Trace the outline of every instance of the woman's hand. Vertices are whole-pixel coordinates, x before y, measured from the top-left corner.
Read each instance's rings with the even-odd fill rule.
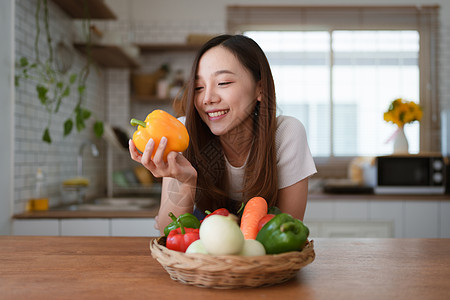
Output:
[[[162,183],[161,200],[159,212],[156,219],[157,223],[157,227],[163,235],[164,228],[172,221],[168,216],[169,211],[178,216],[187,212],[192,213],[194,205],[195,193],[197,177],[197,172],[190,162],[181,154],[173,151],[168,154],[166,163],[163,159],[163,155],[167,144],[167,139],[163,136],[152,160],[151,155],[155,146],[154,140],[150,139],[145,148],[144,153],[139,153],[135,146],[134,142],[130,139],[129,148],[131,158],[135,161],[142,164],[146,168],[156,177],[164,177]]]
[[[173,151],[167,155],[167,162],[163,160],[163,156],[167,143],[167,137],[162,137],[153,159],[151,158],[155,145],[154,139],[150,139],[147,144],[143,153],[139,153],[135,146],[134,142],[130,139],[129,144],[129,151],[132,159],[137,162],[142,164],[146,168],[157,178],[164,177],[170,177],[178,180],[179,182],[184,183],[192,182],[192,178],[196,178],[197,172],[189,161],[180,153]]]

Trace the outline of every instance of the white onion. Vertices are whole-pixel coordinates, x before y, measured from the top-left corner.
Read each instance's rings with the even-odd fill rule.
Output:
[[[246,239],[243,247],[239,255],[244,256],[264,256],[266,253],[265,249],[261,242],[251,239]]]
[[[208,253],[205,248],[201,240],[197,240],[193,242],[192,242],[186,250],[185,253],[190,254],[197,253],[208,254]]]
[[[200,227],[200,239],[208,253],[214,255],[231,255],[240,253],[243,247],[245,239],[236,221],[236,217],[233,215],[226,216],[218,215],[212,215],[204,220]]]

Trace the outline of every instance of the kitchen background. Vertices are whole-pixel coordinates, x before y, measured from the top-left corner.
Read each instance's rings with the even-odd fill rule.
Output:
[[[62,182],[77,175],[77,157],[81,155],[83,162],[83,175],[89,179],[90,183],[86,191],[87,196],[105,195],[116,196],[124,192],[113,184],[113,172],[131,169],[136,166],[129,158],[127,151],[114,146],[103,138],[99,140],[90,129],[95,119],[103,120],[106,125],[119,128],[128,133],[134,129],[128,124],[131,117],[144,119],[148,112],[157,107],[173,112],[170,103],[158,101],[151,103],[132,98],[133,87],[130,81],[131,73],[152,73],[165,62],[170,62],[171,71],[181,70],[187,76],[194,50],[162,52],[149,52],[144,48],[136,49],[133,44],[184,44],[189,34],[212,35],[227,32],[226,9],[228,5],[273,5],[273,1],[228,0],[212,1],[203,0],[181,1],[109,0],[105,2],[118,18],[113,20],[91,22],[105,34],[102,39],[128,46],[125,50],[131,57],[131,66],[135,61],[140,66],[138,70],[131,67],[103,66],[93,65],[87,83],[85,106],[93,113],[84,131],[63,137],[62,123],[73,111],[77,99],[74,91],[65,101],[59,114],[53,115],[51,123],[52,144],[41,142],[42,130],[48,123],[48,114],[36,98],[34,82],[22,81],[17,89],[13,85],[13,64],[22,56],[33,57],[36,30],[35,15],[37,0],[7,0],[0,3],[1,34],[3,42],[0,46],[2,104],[0,133],[3,141],[0,145],[1,152],[0,185],[3,196],[0,200],[0,234],[8,234],[12,231],[11,216],[25,211],[28,200],[33,197],[37,169],[42,169],[51,206],[60,203],[66,198],[73,199],[73,192],[63,187]],[[450,2],[443,0],[430,1],[426,0],[367,1],[338,0],[332,1],[321,1],[321,5],[440,5],[440,46],[438,56],[441,105],[443,109],[450,109],[450,85],[446,84],[450,78]],[[52,1],[48,1],[50,21],[49,29],[54,39],[68,45],[83,38],[81,31],[82,21],[75,20]],[[384,206],[346,203],[357,214],[366,216],[389,215],[400,211],[404,218],[394,222],[406,223],[404,214],[404,203],[399,201],[386,208]],[[436,201],[431,208],[426,204],[414,207],[414,211],[431,211],[437,215],[435,235],[449,237],[450,223],[439,216],[450,215],[449,201]],[[346,206],[337,207],[334,201],[322,201],[317,207],[333,218],[339,216],[341,209],[345,218]],[[86,55],[70,46],[70,56],[73,60],[71,72],[79,72],[86,62]],[[277,1],[276,5],[317,5],[315,1],[285,1]],[[100,155],[94,157],[90,150],[91,142],[97,146]],[[395,236],[406,235],[403,229],[393,229]],[[45,24],[40,22],[41,37],[44,37]],[[351,216],[346,216],[351,222],[359,219]],[[40,39],[41,46],[45,46],[45,38]],[[48,51],[41,53],[43,58],[49,55]],[[140,55],[136,56],[136,51],[140,51]]]

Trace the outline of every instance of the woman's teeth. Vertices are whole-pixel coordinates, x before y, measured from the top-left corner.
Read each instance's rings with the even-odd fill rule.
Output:
[[[208,116],[211,117],[217,117],[223,115],[227,113],[227,111],[223,110],[225,111],[218,111],[210,113],[208,113]]]

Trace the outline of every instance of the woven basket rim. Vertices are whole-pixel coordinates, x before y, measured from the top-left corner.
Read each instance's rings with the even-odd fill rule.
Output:
[[[253,256],[254,258],[267,257],[276,258],[280,257],[281,258],[285,258],[293,255],[297,255],[305,251],[309,251],[314,250],[314,240],[308,240],[304,248],[300,251],[294,251],[286,252],[278,254],[267,254],[263,256]],[[179,254],[183,256],[190,255],[194,255],[194,254],[188,254],[181,252],[169,249],[165,247],[165,243],[166,237],[165,236],[161,236],[151,240],[150,245],[150,250],[152,250],[152,243],[155,243],[155,246],[159,247],[165,251],[174,254]],[[218,259],[234,259],[246,261],[250,258],[248,256],[230,255],[214,255],[198,253],[195,253],[195,257],[196,256],[203,257],[214,257]]]
[[[295,276],[298,270],[313,262],[315,258],[314,245],[314,240],[308,241],[304,248],[300,251],[294,251],[278,254],[272,254],[261,256],[217,255],[201,254],[188,254],[172,250],[165,247],[165,236],[150,240],[150,249],[152,257],[158,261],[169,274],[172,279],[186,284],[212,288],[235,288],[265,286],[270,285],[277,284],[288,280]]]

